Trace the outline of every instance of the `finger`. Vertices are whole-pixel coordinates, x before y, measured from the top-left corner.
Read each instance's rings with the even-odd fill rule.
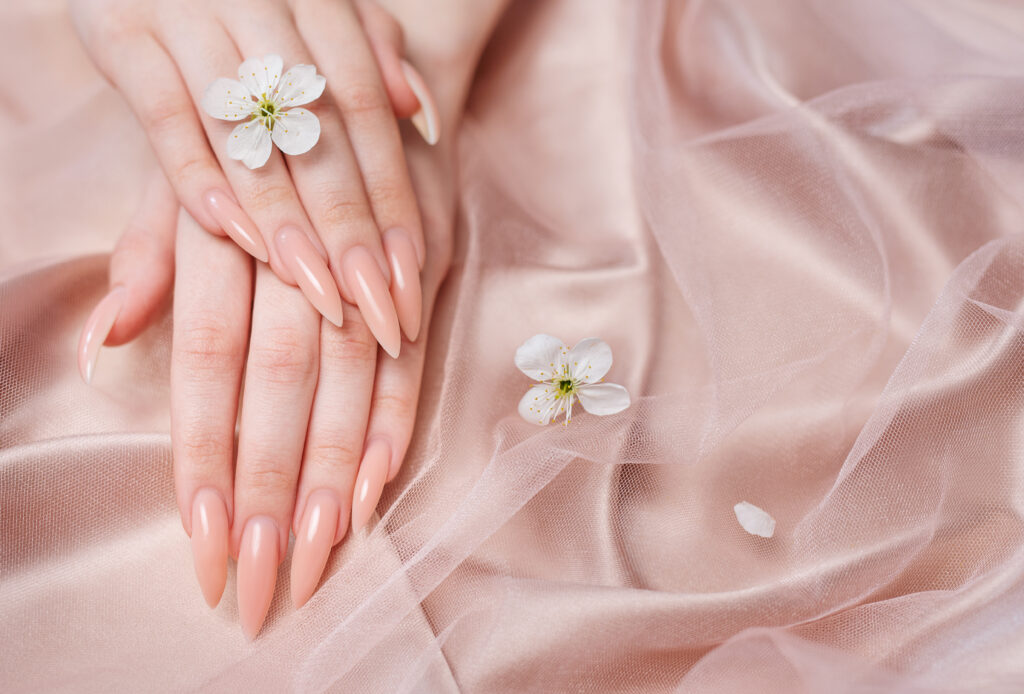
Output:
[[[282,283],[262,265],[257,271],[252,331],[245,378],[234,494],[236,514],[232,530],[232,546],[238,557],[238,601],[243,630],[251,640],[261,627],[272,599],[278,565],[284,558],[295,499],[298,474],[318,372],[320,318],[298,291]]]
[[[254,225],[239,207],[230,193],[231,189],[209,145],[191,97],[181,79],[174,61],[152,36],[144,36],[112,44],[112,76],[120,91],[125,95],[143,126],[165,173],[174,188],[181,203],[204,228],[217,235],[227,234],[244,250],[262,261],[267,261],[267,250]]]
[[[422,380],[427,341],[425,337],[406,347],[399,360],[385,360],[379,363],[375,377],[366,434],[367,445],[353,490],[352,513],[352,527],[355,532],[369,521],[376,507],[384,486],[398,475],[408,450],[413,433]],[[442,242],[432,245],[430,260],[424,272],[425,332],[429,326],[429,320],[438,289],[447,273],[450,256],[450,247]],[[434,221],[446,218],[435,210]]]
[[[400,323],[388,288],[390,272],[373,212],[363,187],[363,177],[336,108],[332,107],[330,95],[308,106],[320,119],[321,139],[315,150],[303,155],[288,157],[288,167],[305,208],[326,250],[331,270],[346,300],[357,305],[380,344],[390,355],[397,356],[401,343]],[[267,48],[264,26],[278,26],[273,41],[290,59],[305,63],[312,62],[301,37],[295,32],[286,8],[279,3],[253,0],[247,4],[248,22],[235,22],[232,26],[232,37],[244,52],[256,53]],[[290,70],[281,80],[282,89],[298,89],[303,75],[301,70]],[[389,109],[383,115],[393,122],[394,118]],[[358,21],[354,16],[350,19],[358,26]]]
[[[350,141],[376,226],[385,233],[404,238],[414,251],[415,266],[403,268],[408,283],[420,283],[418,272],[423,265],[425,250],[419,211],[410,180],[401,139],[377,65],[354,9],[346,2],[301,3],[296,10],[296,22],[314,57],[332,79],[328,86],[341,112],[341,118]],[[397,315],[409,340],[414,340],[417,334],[407,317],[411,314],[420,315],[422,307],[414,303],[415,295],[411,294],[394,296],[396,305],[411,304]],[[347,275],[343,275],[343,286],[353,287]]]
[[[269,252],[269,263],[276,274],[287,283],[297,285],[321,314],[338,326],[343,321],[339,291],[326,263],[324,249],[310,223],[281,154],[274,149],[269,131],[261,121],[240,116],[239,124],[212,118],[203,107],[200,117],[229,183],[246,215],[253,220]],[[232,39],[217,21],[198,20],[192,15],[199,10],[189,4],[182,4],[181,11],[169,16],[160,26],[160,37],[180,67],[192,98],[198,103],[217,91],[211,85],[225,83],[223,90],[232,91],[224,75],[238,75],[243,66],[255,86],[258,72],[266,78],[281,78],[282,64],[260,60],[243,63]],[[249,142],[253,147],[235,147],[238,142]],[[244,155],[244,162],[231,158]],[[224,114],[237,117],[241,111]],[[247,95],[242,100],[253,104]]]
[[[432,95],[420,73],[404,56],[404,39],[401,25],[385,10],[372,0],[354,0],[354,6],[359,15],[376,58],[380,72],[396,114],[400,118],[409,118],[423,139],[430,145],[436,144],[440,136],[440,119],[437,107]]]
[[[207,602],[213,607],[220,599],[226,578],[229,520],[232,516],[232,475],[235,425],[242,368],[246,349],[252,291],[252,264],[250,258],[228,241],[205,234],[190,217],[182,213],[177,234],[177,260],[171,371],[171,430],[177,500],[186,532],[191,536],[198,578]]]
[[[402,27],[388,12],[371,0],[355,0],[353,4],[374,54],[384,84],[396,116],[401,119],[410,118],[420,110],[420,104],[415,92],[411,89],[402,66],[402,58],[404,54],[404,37]]]
[[[315,591],[332,547],[344,537],[348,528],[352,491],[362,452],[377,355],[377,343],[357,312],[352,310],[342,331],[323,322],[320,339],[320,370],[303,457],[296,507],[292,522],[296,538],[291,567],[291,593],[296,607],[301,607]]]
[[[109,292],[94,309],[84,325],[78,348],[78,362],[80,373],[87,384],[91,383],[101,345],[120,345],[130,341],[140,334],[160,308],[170,291],[174,262],[173,240],[179,204],[163,173],[156,171],[147,187],[141,206],[120,238],[110,260]]]

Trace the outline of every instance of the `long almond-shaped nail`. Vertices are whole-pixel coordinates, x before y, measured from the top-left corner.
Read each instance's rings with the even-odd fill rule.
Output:
[[[360,464],[353,495],[352,516],[352,530],[357,533],[368,521],[372,515],[380,498],[388,473],[391,456],[391,450],[389,444],[381,439],[373,439],[368,447]]]
[[[404,229],[394,228],[387,231],[383,236],[383,244],[391,270],[391,294],[401,327],[410,341],[415,341],[420,329],[422,313],[422,293],[416,251],[408,234]]]
[[[305,604],[315,591],[333,546],[339,519],[339,505],[335,492],[325,489],[314,491],[307,499],[302,522],[297,535],[291,563],[291,591],[293,602],[297,608]]]
[[[100,350],[114,325],[123,307],[126,296],[126,289],[122,286],[116,286],[99,302],[87,319],[80,337],[78,348],[78,366],[82,377],[86,384],[90,384],[92,379]]]
[[[316,309],[331,322],[340,327],[343,322],[342,304],[336,283],[323,258],[316,250],[304,232],[294,227],[284,227],[275,235],[275,244],[283,262],[295,278],[300,288]]]
[[[260,630],[267,614],[273,597],[278,567],[278,555],[280,539],[277,525],[271,518],[264,516],[254,516],[248,520],[242,536],[237,568],[237,596],[240,619],[243,631],[249,640],[253,640]]]
[[[436,105],[420,73],[408,62],[402,59],[401,63],[404,75],[410,87],[420,104],[420,108],[410,119],[413,124],[426,142],[431,145],[435,145],[439,141],[440,133],[440,119]]]
[[[346,285],[356,302],[367,325],[385,351],[394,358],[398,356],[401,343],[401,336],[397,314],[389,292],[388,286],[378,264],[368,250],[362,246],[355,246],[348,250],[342,260],[342,271]]]
[[[202,488],[195,493],[192,509],[191,540],[196,574],[205,600],[211,608],[216,607],[221,598],[226,584],[228,551],[228,518],[225,503],[221,495],[211,488]]]
[[[255,225],[244,212],[227,194],[219,190],[213,190],[206,193],[204,197],[205,204],[211,215],[221,227],[235,242],[241,248],[254,257],[262,262],[267,262],[269,257],[267,248],[258,230]]]

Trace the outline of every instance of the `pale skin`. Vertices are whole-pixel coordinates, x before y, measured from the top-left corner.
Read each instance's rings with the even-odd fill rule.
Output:
[[[421,107],[402,62],[402,33],[398,24],[372,0],[71,0],[72,17],[95,63],[125,97],[147,132],[160,164],[180,203],[201,227],[218,236],[227,234],[258,259],[267,261],[274,273],[286,283],[299,286],[324,315],[338,324],[339,298],[368,310],[345,268],[345,259],[354,248],[374,262],[386,288],[391,272],[381,234],[391,229],[402,229],[414,248],[419,266],[426,258],[420,215],[408,173],[396,118],[412,116]],[[319,117],[321,139],[307,154],[284,155],[275,147],[265,165],[252,170],[227,155],[227,142],[235,124],[213,118],[199,106],[206,88],[219,78],[236,78],[243,60],[272,53],[283,56],[285,70],[296,64],[312,64],[328,79],[325,94],[305,107]],[[377,336],[391,353],[398,352],[396,330],[374,326]],[[304,283],[303,265],[311,266],[313,280]],[[387,321],[394,322],[394,307],[383,306]],[[304,262],[295,261],[297,245],[307,254]],[[391,303],[386,294],[375,301]]]
[[[398,474],[412,435],[433,303],[450,261],[455,196],[455,135],[477,59],[507,0],[466,3],[446,0],[425,7],[415,2],[389,2],[388,9],[406,26],[406,53],[418,65],[437,102],[446,137],[434,148],[407,130],[404,139],[410,186],[422,211],[424,255],[422,274],[423,321],[419,339],[404,344],[397,360],[383,356],[356,307],[346,303],[342,328],[322,319],[301,293],[226,239],[203,232],[204,224],[188,213],[188,205],[163,175],[154,177],[136,218],[126,231],[111,260],[110,284],[128,287],[127,299],[106,343],[122,344],[142,331],[174,284],[174,331],[171,374],[175,488],[183,525],[195,542],[194,505],[198,490],[223,500],[227,515],[230,554],[239,559],[239,606],[244,629],[251,638],[259,631],[271,596],[277,565],[284,559],[290,528],[298,535],[292,569],[293,599],[301,605],[314,589],[324,564],[308,542],[300,549],[308,527],[310,498],[332,500],[316,507],[323,513],[338,513],[322,526],[333,529],[326,550],[343,539],[349,528],[367,523],[383,484]],[[276,535],[272,550],[255,550],[255,528]],[[221,576],[215,571],[199,578],[223,588]],[[208,601],[215,604],[220,592],[203,585]]]

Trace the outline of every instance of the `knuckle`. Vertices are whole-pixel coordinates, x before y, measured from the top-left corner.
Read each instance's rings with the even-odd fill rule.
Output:
[[[163,137],[168,133],[182,128],[194,115],[192,105],[177,92],[166,92],[157,96],[141,107],[139,117],[145,129],[156,137]]]
[[[330,226],[344,225],[356,221],[361,221],[370,217],[370,211],[366,203],[358,198],[354,198],[351,194],[340,191],[328,191],[323,194],[323,199],[319,214],[321,223]]]
[[[289,492],[295,485],[295,476],[292,471],[281,467],[279,461],[264,460],[258,457],[250,457],[244,465],[240,465],[240,486],[244,487],[247,491],[256,493],[256,495],[279,495]]]
[[[178,183],[182,185],[186,185],[195,180],[198,180],[210,174],[213,168],[210,158],[206,156],[204,152],[188,152],[181,160],[175,164],[173,176]]]
[[[374,398],[373,409],[377,415],[383,415],[387,421],[394,421],[411,422],[415,415],[417,402],[409,395],[385,391],[376,394]]]
[[[245,188],[245,197],[251,201],[253,207],[261,211],[267,210],[285,204],[295,202],[295,193],[292,187],[275,179],[269,179],[256,176]]]
[[[184,368],[186,374],[195,372],[204,373],[213,372],[223,374],[231,373],[230,369],[241,362],[244,346],[241,339],[237,336],[222,323],[212,318],[195,317],[190,321],[182,323],[175,331],[172,352],[174,360]]]
[[[354,317],[350,319],[346,317],[345,326],[340,330],[327,330],[321,346],[321,359],[333,365],[341,364],[348,365],[355,369],[368,368],[376,361],[377,345],[376,340],[365,325],[357,322],[358,318]]]
[[[230,439],[198,426],[185,426],[178,440],[178,449],[182,457],[186,460],[192,476],[202,478],[208,477],[212,473],[226,465],[230,465],[230,461],[233,454],[233,445]]]
[[[403,208],[415,210],[415,203],[411,189],[395,176],[386,175],[371,178],[366,182],[367,192],[375,208]]]
[[[134,12],[125,11],[125,8],[118,8],[120,12],[109,7],[105,7],[105,11],[96,13],[96,19],[93,25],[92,37],[96,40],[98,45],[105,46],[135,39],[140,31],[138,20]]]
[[[126,229],[116,243],[113,253],[112,262],[131,262],[146,258],[154,254],[157,244],[149,229],[145,229],[134,221]]]
[[[334,440],[312,443],[306,447],[304,464],[310,464],[323,469],[332,471],[355,468],[358,464],[361,451],[340,436]]]
[[[378,85],[356,82],[339,88],[338,93],[338,103],[343,113],[358,114],[378,115],[382,112],[391,112],[390,103],[382,87]]]
[[[249,355],[249,367],[255,376],[266,382],[288,385],[304,384],[310,382],[317,374],[317,358],[316,349],[302,332],[290,326],[285,325],[272,327],[263,335],[259,342],[251,347]]]

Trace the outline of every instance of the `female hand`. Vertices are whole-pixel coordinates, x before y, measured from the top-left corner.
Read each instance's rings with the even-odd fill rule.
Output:
[[[424,360],[425,339],[407,347],[398,360],[378,360],[366,326],[353,314],[341,331],[316,317],[305,302],[260,266],[253,291],[251,260],[223,240],[202,233],[187,215],[178,222],[176,201],[166,180],[157,175],[140,210],[113,254],[110,275],[111,292],[90,315],[80,343],[80,361],[90,372],[101,344],[120,345],[136,337],[160,307],[174,275],[174,239],[179,224],[172,376],[172,434],[177,498],[184,528],[191,535],[200,582],[209,604],[216,604],[224,588],[228,550],[239,558],[238,589],[243,626],[251,636],[259,630],[273,593],[277,564],[283,559],[289,523],[298,535],[292,561],[292,597],[299,606],[313,593],[332,546],[343,538],[349,525],[357,529],[370,519],[383,485],[397,474],[411,436]],[[447,269],[452,248],[455,196],[454,138],[434,150],[408,143],[410,170],[423,212],[428,261],[423,269],[425,335],[435,295]],[[459,0],[448,0],[448,12],[436,11],[436,18],[448,18],[448,34],[461,37],[420,53],[440,56],[420,63],[431,66],[445,120],[455,129],[480,51],[506,0],[482,0],[468,11]],[[244,363],[246,378],[235,468],[234,434]],[[398,272],[392,273],[392,285],[402,280]]]
[[[411,116],[430,142],[437,142],[437,113],[418,73],[402,58],[402,31],[390,15],[368,0],[73,0],[71,6],[78,29],[97,64],[125,96],[144,126],[162,166],[182,205],[209,233],[229,235],[253,256],[268,262],[280,279],[299,286],[323,316],[340,326],[344,315],[341,298],[358,306],[373,334],[388,353],[397,357],[403,332],[413,341],[419,332],[419,271],[426,257],[422,229],[394,115]],[[236,124],[212,118],[199,106],[208,87],[219,78],[236,75],[244,59],[274,53],[284,55],[286,65],[314,63],[327,75],[327,94],[307,107],[318,117],[322,133],[318,147],[298,157],[271,150],[266,165],[252,171],[231,158],[227,143]],[[246,78],[258,89],[281,74],[281,63],[259,59],[246,62]],[[392,298],[388,292],[392,263],[400,262],[406,287]],[[279,125],[274,138],[287,153],[299,144]],[[249,121],[260,142],[270,148],[269,135],[258,121]],[[310,95],[323,88],[322,79],[305,70]]]
[[[426,340],[408,344],[398,359],[377,359],[377,344],[357,311],[347,305],[344,329],[322,319],[297,290],[285,284],[227,240],[206,234],[176,203],[172,189],[160,173],[151,183],[139,215],[126,231],[110,262],[113,290],[92,314],[83,335],[83,349],[109,329],[108,343],[115,344],[134,338],[163,304],[174,274],[175,288],[171,377],[172,444],[177,497],[184,527],[191,534],[198,578],[208,604],[217,605],[225,585],[228,553],[238,559],[238,602],[244,632],[252,639],[259,631],[272,599],[279,563],[284,560],[290,527],[297,537],[291,568],[292,597],[297,607],[305,603],[315,590],[332,547],[344,537],[349,526],[356,532],[370,520],[385,483],[397,475],[413,430]],[[447,268],[451,236],[437,232],[424,273],[425,304],[429,308]],[[235,422],[238,426],[237,461],[235,451]]]

